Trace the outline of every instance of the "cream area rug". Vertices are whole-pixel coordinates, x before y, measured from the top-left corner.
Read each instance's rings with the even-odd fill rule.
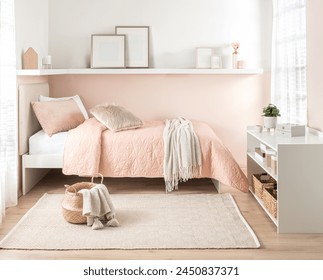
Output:
[[[64,194],[45,194],[0,243],[1,249],[56,250],[117,249],[202,249],[215,248],[219,249],[232,248],[258,248],[260,244],[254,233],[241,214],[231,194],[164,194],[112,194],[112,200],[115,207],[120,227],[105,227],[100,230],[93,230],[86,225],[77,225],[66,222],[62,216],[61,203]]]

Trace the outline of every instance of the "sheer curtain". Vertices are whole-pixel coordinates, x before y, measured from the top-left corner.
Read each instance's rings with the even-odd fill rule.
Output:
[[[17,104],[16,81],[16,70],[15,37],[14,3],[14,2],[14,0],[0,0],[0,224],[4,216],[6,207],[17,205],[18,169],[17,135]]]
[[[307,97],[306,74],[306,0],[273,0],[273,12],[274,16],[273,21],[272,69],[272,102],[280,109],[281,113],[280,122],[285,123],[307,124]]]

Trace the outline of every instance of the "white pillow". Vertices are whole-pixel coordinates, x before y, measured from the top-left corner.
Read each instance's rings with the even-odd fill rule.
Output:
[[[73,99],[76,103],[83,115],[85,119],[88,119],[89,117],[87,112],[79,96],[78,95],[67,97],[58,98],[54,98],[46,96],[40,95],[39,97],[39,101],[42,102],[51,101],[64,100]]]

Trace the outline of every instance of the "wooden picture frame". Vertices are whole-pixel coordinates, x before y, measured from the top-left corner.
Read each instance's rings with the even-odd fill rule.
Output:
[[[91,34],[91,68],[125,68],[126,55],[125,54],[125,35],[101,34]]]
[[[115,26],[115,33],[119,35],[126,35],[126,68],[149,68],[150,63],[149,62],[149,26]]]

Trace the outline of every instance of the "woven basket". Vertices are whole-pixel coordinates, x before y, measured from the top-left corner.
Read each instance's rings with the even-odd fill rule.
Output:
[[[263,199],[265,206],[271,215],[275,218],[277,218],[277,189],[275,188],[265,188],[263,192]]]
[[[253,181],[252,190],[255,194],[258,197],[262,199],[263,197],[263,191],[265,187],[273,188],[274,185],[276,185],[276,180],[267,174],[265,173],[261,174],[253,174]],[[264,175],[268,178],[269,179],[264,179]]]
[[[63,216],[66,221],[75,224],[83,224],[87,222],[87,218],[86,217],[82,215],[83,209],[83,197],[82,193],[77,192],[83,189],[90,189],[96,185],[93,181],[94,176],[93,178],[92,176],[91,182],[82,182],[71,185],[66,187],[64,198],[62,202],[62,206]],[[101,179],[101,185],[103,182],[103,177],[100,173]]]

